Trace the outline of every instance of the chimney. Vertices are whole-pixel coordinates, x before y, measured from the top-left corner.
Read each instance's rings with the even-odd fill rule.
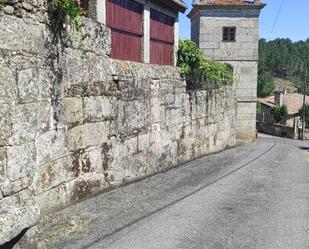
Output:
[[[284,103],[284,97],[286,93],[286,90],[279,90],[275,91],[275,104],[281,107]]]

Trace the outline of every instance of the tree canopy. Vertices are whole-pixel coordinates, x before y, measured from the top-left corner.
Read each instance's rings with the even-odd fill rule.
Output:
[[[309,70],[309,38],[305,41],[292,42],[290,39],[276,39],[272,41],[266,41],[265,39],[261,39],[259,43],[259,70],[258,93],[259,97],[264,97],[270,94],[275,86],[272,76],[287,79],[293,82],[300,92],[302,92],[303,84],[305,77],[305,73],[306,69]],[[309,93],[309,89],[305,92]],[[307,89],[309,88],[307,85]]]
[[[299,114],[302,118],[303,116],[303,114],[304,114],[306,127],[309,127],[309,104],[307,104],[299,110]],[[302,113],[304,112],[306,113]]]

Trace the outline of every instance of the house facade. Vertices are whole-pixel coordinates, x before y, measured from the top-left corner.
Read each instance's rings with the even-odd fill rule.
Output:
[[[243,0],[202,0],[193,5],[193,9],[189,14],[191,21],[191,33],[192,39],[199,47],[207,58],[213,59],[220,62],[229,64],[233,67],[235,79],[237,83],[237,96],[238,100],[237,121],[237,137],[241,139],[254,139],[256,135],[256,125],[255,121],[256,117],[257,85],[258,57],[259,27],[259,17],[261,10],[265,5],[258,0],[245,1]]]
[[[99,0],[95,1],[83,0],[79,0],[79,4],[89,12],[89,16],[95,19],[99,22],[108,26],[112,32],[112,45],[110,57],[116,59],[155,64],[164,65],[176,65],[179,34],[178,27],[178,13],[186,11],[186,6],[182,0]]]
[[[261,106],[261,113],[257,117],[258,127],[262,132],[271,133],[271,131],[276,135],[280,135],[280,130],[284,129],[285,130],[289,129],[294,132],[294,136],[289,136],[292,138],[298,138],[299,129],[300,129],[302,125],[299,110],[303,107],[304,97],[302,94],[296,93],[289,93],[284,90],[279,90],[274,93],[274,95],[263,98],[259,98],[258,101]],[[276,106],[278,107],[286,104],[288,112],[287,116],[278,124],[275,119],[272,113],[271,109]],[[309,104],[309,96],[305,96],[305,104]],[[281,129],[277,128],[278,132],[273,131],[275,126],[279,127]],[[266,127],[270,127],[267,130],[262,130]]]

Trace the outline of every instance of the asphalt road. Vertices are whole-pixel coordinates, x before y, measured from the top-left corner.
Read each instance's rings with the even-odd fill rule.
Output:
[[[143,181],[95,198],[88,200],[77,207],[71,208],[58,214],[58,219],[65,220],[71,218],[82,210],[92,217],[87,231],[84,236],[77,238],[62,238],[52,248],[131,249],[284,249],[309,249],[309,142],[305,142],[269,137],[263,137],[255,144],[242,144],[235,148],[222,153],[203,158],[178,168]],[[102,202],[109,205],[102,208]]]

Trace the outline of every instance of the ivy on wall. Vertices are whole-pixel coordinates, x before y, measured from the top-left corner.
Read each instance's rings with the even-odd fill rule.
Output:
[[[0,11],[4,6],[4,0],[0,0]]]
[[[220,89],[224,85],[232,85],[234,82],[233,74],[233,70],[231,66],[227,64],[220,63],[210,60],[206,59],[205,57],[193,41],[189,40],[182,40],[179,42],[178,59],[178,66],[180,67],[182,75],[186,77],[188,89],[207,89],[211,88]]]
[[[74,26],[76,30],[78,36],[83,40],[87,37],[87,35],[82,33],[82,28],[86,25],[82,22],[81,17],[87,13],[87,11],[78,5],[76,1],[74,0],[52,0],[52,2],[54,6],[54,8],[61,12],[60,13],[60,14],[68,18],[71,23],[73,23]]]

